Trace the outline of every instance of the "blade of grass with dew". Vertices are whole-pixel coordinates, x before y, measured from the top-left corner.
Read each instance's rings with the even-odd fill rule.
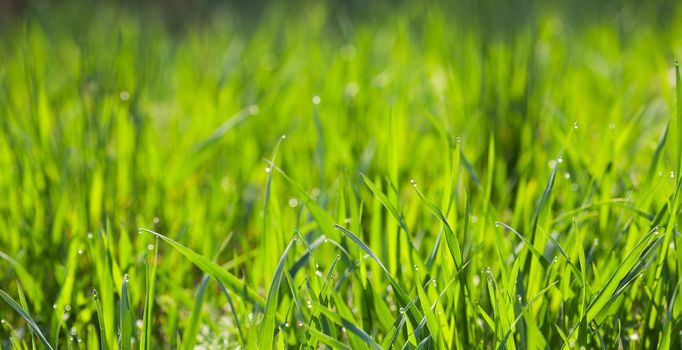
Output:
[[[119,345],[121,350],[130,350],[132,346],[132,329],[133,331],[132,312],[129,296],[129,277],[126,273],[123,278],[120,298],[119,315],[119,326],[120,334]]]
[[[47,340],[41,331],[37,324],[22,308],[11,296],[4,291],[0,289],[0,297],[13,309],[24,319],[31,329],[41,342],[47,349],[52,350],[53,348]]]
[[[100,346],[101,346],[100,350],[109,350],[105,324],[101,302],[100,302],[97,291],[93,288],[92,295],[94,300],[97,317],[100,341]]]
[[[152,349],[153,312],[155,300],[156,270],[157,266],[156,262],[158,257],[158,238],[153,246],[154,252],[153,257],[149,257],[145,264],[146,278],[146,288],[144,309],[143,316],[143,326],[141,332],[141,347],[145,350]]]

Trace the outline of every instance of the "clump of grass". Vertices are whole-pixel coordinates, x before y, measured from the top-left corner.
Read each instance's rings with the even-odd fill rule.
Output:
[[[682,13],[677,4],[626,4],[620,9],[529,2],[518,14],[497,1],[447,4],[371,4],[366,10],[334,4],[306,4],[305,9],[268,4],[253,21],[241,18],[237,10],[216,9],[207,22],[189,22],[176,32],[149,8],[77,1],[60,7],[34,7],[0,28],[0,195],[0,348],[258,348],[411,349],[434,348],[680,348],[681,325],[679,223],[682,174],[682,81],[673,57],[682,56]]]

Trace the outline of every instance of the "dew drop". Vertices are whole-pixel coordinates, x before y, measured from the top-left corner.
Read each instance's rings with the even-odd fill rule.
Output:
[[[248,111],[251,115],[255,115],[259,113],[259,107],[256,105],[252,105],[248,107]]]
[[[52,308],[55,309],[57,309],[57,304],[53,304]]]
[[[324,243],[328,243],[330,241],[328,239],[324,239]]]
[[[271,168],[270,167],[266,167],[265,170],[266,173],[270,173],[271,172]]]
[[[578,122],[574,122],[573,125],[573,129],[578,129],[579,127],[579,126]]]
[[[154,244],[148,244],[147,249],[151,251],[152,250],[154,250]]]
[[[71,307],[70,305],[66,305],[65,307],[65,311],[67,312],[71,311]]]
[[[400,308],[399,311],[400,314],[404,314],[405,313],[405,309],[404,308]]]
[[[286,137],[286,134],[282,134],[281,137],[282,140],[286,139],[287,135]]]
[[[297,325],[298,327],[302,327],[303,326],[303,322],[302,321],[298,321]]]
[[[79,255],[82,255],[83,253],[83,249],[79,249],[78,252]]]
[[[416,187],[417,183],[416,180],[412,179],[411,178],[410,182],[412,186]]]
[[[561,157],[560,156],[557,160],[558,163],[563,163],[563,158]]]
[[[88,239],[91,239],[95,236],[91,233],[88,233],[87,236]]]
[[[74,336],[77,334],[77,331],[75,327],[73,327],[72,329],[71,327],[70,334]]]
[[[564,175],[565,180],[566,179],[570,179],[571,177],[570,173],[566,172]]]
[[[159,224],[160,220],[160,218],[158,217],[154,217],[153,219],[153,223],[156,225],[157,224]]]
[[[674,178],[675,176],[673,171],[670,171],[670,175],[669,173],[670,178]]]
[[[456,143],[459,143],[457,144],[461,143],[461,138],[462,137],[458,136],[456,138]]]
[[[317,96],[313,96],[312,100],[313,104],[318,105],[320,104],[321,100],[321,98],[320,97],[316,95]]]
[[[128,101],[130,97],[130,96],[129,92],[124,90],[120,92],[119,96],[122,101]]]

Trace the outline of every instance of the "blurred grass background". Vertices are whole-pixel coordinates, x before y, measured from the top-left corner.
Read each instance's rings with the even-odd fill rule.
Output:
[[[153,237],[137,234],[138,226],[153,229],[222,264],[265,296],[279,259],[297,225],[312,240],[324,231],[302,205],[305,200],[281,177],[265,171],[284,133],[275,163],[339,223],[347,222],[407,285],[413,285],[404,241],[397,238],[398,227],[364,185],[360,173],[379,183],[401,207],[421,258],[427,259],[440,229],[408,184],[411,179],[444,209],[454,206],[447,218],[461,222],[467,197],[471,197],[472,228],[460,238],[472,260],[466,279],[486,310],[490,307],[486,289],[472,285],[476,271],[490,267],[499,273],[497,255],[515,255],[512,242],[490,234],[494,221],[504,221],[522,233],[531,230],[534,209],[559,152],[564,154],[548,216],[544,229],[569,232],[566,241],[575,241],[567,213],[586,205],[623,199],[645,213],[656,213],[675,189],[673,156],[664,152],[661,163],[652,162],[660,138],[674,110],[674,60],[682,55],[682,14],[676,1],[460,1],[447,3],[388,1],[195,2],[4,1],[0,3],[0,212],[0,251],[8,257],[0,261],[0,289],[12,292],[20,279],[37,320],[59,338],[57,330],[74,328],[88,341],[97,342],[95,307],[89,298],[92,287],[101,292],[110,340],[115,345],[117,296],[125,271],[131,275],[132,304],[140,316],[144,304],[145,264]],[[193,291],[203,274],[180,255],[161,245],[159,251],[155,343],[176,346],[176,333],[188,327]],[[589,271],[595,291],[614,267],[610,254],[629,250],[649,222],[620,207],[605,206],[583,215]],[[213,287],[202,319],[204,341],[237,341],[236,325],[217,316],[227,315],[224,297]],[[631,314],[651,302],[641,289],[612,312],[644,337],[651,313]],[[562,342],[554,327],[563,296],[548,297],[546,310],[537,312],[538,326],[551,348]],[[454,184],[451,177],[456,147],[461,147],[466,170]],[[321,266],[328,266],[338,251],[332,246],[319,248]],[[238,314],[255,325],[258,319],[241,299]],[[22,321],[3,305],[0,316],[17,325]],[[485,330],[473,331],[478,345],[487,346]],[[380,269],[371,265],[371,279],[381,287]],[[385,329],[375,324],[370,333],[382,339]],[[674,256],[668,292],[675,288]],[[651,164],[660,176],[647,177]],[[648,346],[657,344],[658,336],[650,335]],[[61,312],[67,305],[72,312],[65,319]]]

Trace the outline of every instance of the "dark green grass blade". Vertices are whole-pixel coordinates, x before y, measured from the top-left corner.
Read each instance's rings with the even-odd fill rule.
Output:
[[[95,304],[97,316],[99,333],[100,339],[99,338],[100,344],[100,350],[108,350],[108,342],[103,314],[102,306],[98,296],[97,291],[93,289],[92,293]]]
[[[183,339],[183,345],[185,349],[193,349],[198,335],[202,311],[205,292],[209,281],[210,281],[210,275],[206,274],[203,277],[194,296],[194,302],[189,321],[189,325],[185,329],[182,339]]]
[[[245,340],[242,329],[241,323],[237,314],[237,311],[235,307],[232,299],[227,290],[224,286],[220,281],[217,281],[218,285],[220,289],[226,297],[227,300],[237,328],[242,342],[245,341]]]

